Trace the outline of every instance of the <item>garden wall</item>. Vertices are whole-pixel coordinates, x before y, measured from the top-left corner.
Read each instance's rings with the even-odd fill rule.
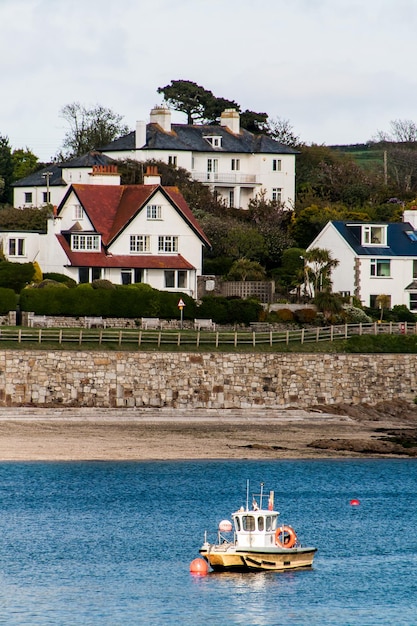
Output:
[[[162,407],[196,409],[262,408],[273,409],[287,407],[307,408],[319,404],[350,403],[371,403],[401,399],[412,402],[417,394],[417,355],[409,354],[394,355],[263,354],[130,352],[0,350],[0,406],[30,405],[46,405],[113,407]]]

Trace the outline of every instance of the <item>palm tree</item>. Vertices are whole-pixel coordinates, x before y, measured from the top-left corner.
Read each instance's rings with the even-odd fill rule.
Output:
[[[379,309],[380,307],[380,317],[379,321],[381,324],[383,317],[383,313],[384,309],[386,309],[390,307],[391,302],[391,298],[389,295],[383,294],[379,294],[376,298],[376,303],[378,307]]]
[[[339,261],[337,259],[333,259],[330,250],[318,248],[313,248],[305,253],[304,258],[306,265],[306,270],[311,283],[313,283],[315,296],[319,291],[331,291],[331,281],[330,277],[332,269],[333,269],[339,265]]]

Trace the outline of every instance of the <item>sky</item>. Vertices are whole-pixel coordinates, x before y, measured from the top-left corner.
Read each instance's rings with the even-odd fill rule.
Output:
[[[76,102],[91,107],[99,104],[122,116],[122,122],[133,130],[137,120],[149,121],[150,109],[164,102],[156,90],[175,80],[190,80],[213,92],[215,96],[237,101],[241,109],[267,113],[271,119],[287,120],[302,142],[328,145],[364,143],[375,137],[379,131],[389,131],[391,120],[417,120],[417,72],[415,68],[417,45],[417,0],[29,0],[0,0],[0,136],[8,137],[11,149],[28,148],[42,161],[48,161],[60,151],[68,125],[61,115],[62,106]],[[175,112],[172,121],[186,124],[185,115]]]

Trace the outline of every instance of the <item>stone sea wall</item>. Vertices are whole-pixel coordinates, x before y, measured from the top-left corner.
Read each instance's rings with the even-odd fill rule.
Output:
[[[40,406],[154,407],[186,408],[190,409],[207,408],[225,409],[232,408],[258,408],[310,407],[318,404],[351,403],[374,403],[402,399],[412,403],[417,394],[417,355],[403,355],[249,354],[140,352],[34,351],[0,350],[0,406],[34,405]]]

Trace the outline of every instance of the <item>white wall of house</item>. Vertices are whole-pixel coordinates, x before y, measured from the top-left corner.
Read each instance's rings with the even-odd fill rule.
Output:
[[[47,186],[43,187],[15,187],[13,193],[13,206],[16,208],[30,208],[41,207],[47,204],[46,197],[47,199]],[[69,186],[54,186],[49,188],[49,193],[50,203],[53,205],[58,205],[61,201],[68,187]]]
[[[40,250],[41,242],[46,236],[40,233],[30,232],[9,231],[0,233],[0,246],[5,256],[6,260],[13,262],[25,263],[37,261],[40,265]]]

